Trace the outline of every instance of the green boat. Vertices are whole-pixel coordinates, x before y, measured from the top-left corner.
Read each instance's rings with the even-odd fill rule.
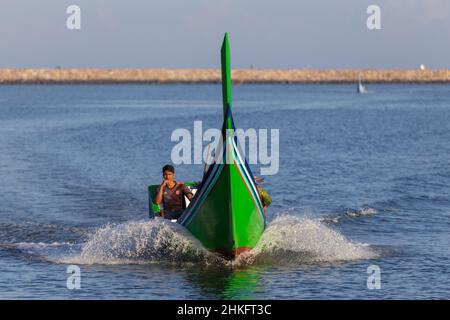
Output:
[[[233,135],[235,128],[232,114],[231,91],[230,58],[228,39],[229,35],[225,34],[221,52],[222,87],[223,99],[223,118],[221,155],[217,155],[205,173],[199,186],[192,182],[184,183],[195,190],[195,195],[180,217],[177,222],[187,229],[208,249],[231,259],[236,257],[240,254],[253,248],[257,243],[266,226],[266,219],[257,185],[249,166],[238,147],[237,138]],[[153,203],[153,198],[157,185],[148,187],[150,213],[152,217],[159,212],[159,206]]]

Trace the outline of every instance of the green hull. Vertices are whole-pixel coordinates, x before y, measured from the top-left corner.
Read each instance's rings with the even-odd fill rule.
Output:
[[[190,213],[181,217],[178,221],[187,228],[206,248],[232,258],[243,252],[253,248],[257,243],[265,227],[265,219],[260,202],[259,197],[252,192],[239,168],[234,165],[224,165],[222,168],[217,170],[209,186],[209,192],[205,193],[190,205],[194,206]]]
[[[250,169],[245,159],[241,154],[235,137],[231,134],[227,137],[226,132],[234,129],[234,125],[231,107],[231,78],[230,74],[228,38],[226,34],[221,52],[222,68],[223,109],[224,113],[223,126],[222,161],[216,160],[209,168],[204,176],[201,184],[192,201],[177,222],[185,227],[208,249],[220,253],[229,258],[233,258],[241,253],[253,248],[259,240],[265,228],[266,220],[258,190]]]

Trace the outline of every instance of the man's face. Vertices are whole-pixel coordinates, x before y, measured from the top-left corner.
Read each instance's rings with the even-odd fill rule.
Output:
[[[163,174],[163,177],[164,179],[169,181],[170,182],[174,180],[175,174],[172,172],[168,170],[165,170]]]

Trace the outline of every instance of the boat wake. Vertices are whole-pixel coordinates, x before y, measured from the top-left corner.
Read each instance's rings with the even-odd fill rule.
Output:
[[[95,231],[81,247],[78,253],[66,256],[58,257],[57,263],[86,264],[137,264],[160,263],[189,264],[215,264],[220,263],[222,259],[214,254],[203,248],[200,242],[192,236],[183,227],[176,223],[161,219],[155,219],[151,221],[132,221],[116,225],[112,224],[100,228]]]
[[[256,247],[251,251],[240,256],[237,261],[238,264],[259,264],[263,263],[278,264],[303,264],[326,263],[355,260],[372,259],[377,257],[378,253],[367,244],[355,243],[347,239],[340,233],[332,229],[325,223],[317,219],[305,218],[286,215],[282,215],[273,220],[265,231]]]
[[[274,219],[268,226],[256,247],[252,250],[243,254],[233,261],[228,261],[204,248],[189,232],[178,224],[161,219],[156,219],[152,221],[132,221],[120,224],[112,224],[96,229],[82,244],[66,243],[25,243],[9,244],[1,248],[16,251],[55,263],[87,265],[139,264],[166,263],[180,265],[194,265],[236,267],[265,264],[278,265],[330,263],[335,262],[377,258],[377,253],[370,246],[352,242],[320,220],[308,218],[301,218],[290,215],[283,215]]]

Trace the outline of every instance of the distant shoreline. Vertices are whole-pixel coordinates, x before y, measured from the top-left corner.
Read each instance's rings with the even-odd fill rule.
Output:
[[[220,69],[58,69],[54,69],[0,69],[0,84],[127,84],[146,84],[183,84],[220,83],[221,79]],[[234,69],[232,73],[232,79],[235,84],[282,83],[298,84],[317,83],[354,83],[358,81],[359,75],[364,83],[450,83],[450,69],[419,70],[369,69],[335,70],[301,69]]]

